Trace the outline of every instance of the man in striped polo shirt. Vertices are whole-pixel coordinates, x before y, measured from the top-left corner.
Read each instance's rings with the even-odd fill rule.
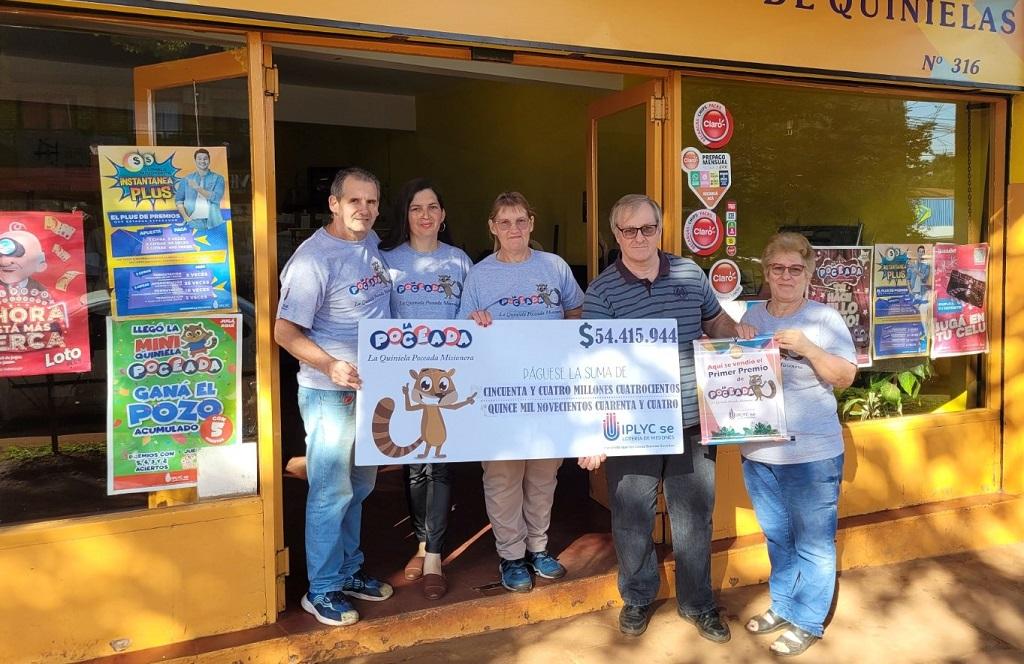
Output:
[[[658,561],[652,538],[658,483],[662,481],[671,523],[678,615],[695,625],[702,637],[722,644],[730,639],[729,626],[720,618],[711,585],[710,548],[714,502],[716,447],[700,445],[692,340],[705,335],[715,338],[755,336],[753,327],[736,323],[722,310],[702,269],[691,260],[661,252],[662,213],[658,204],[647,196],[634,194],[622,197],[610,211],[611,230],[621,249],[621,258],[604,270],[587,288],[583,308],[583,319],[672,318],[677,320],[680,363],[681,403],[685,445],[683,454],[580,458],[579,466],[591,471],[605,462],[611,508],[612,532],[619,563],[618,587],[624,604],[619,617],[620,630],[627,635],[641,635],[646,629],[659,588]]]

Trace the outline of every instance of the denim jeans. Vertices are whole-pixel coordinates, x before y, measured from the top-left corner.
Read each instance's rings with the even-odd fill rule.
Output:
[[[360,544],[362,504],[375,485],[377,466],[354,466],[355,408],[355,392],[349,391],[316,389],[298,386],[299,407],[306,432],[308,491],[305,528],[307,569],[311,592],[316,594],[341,590],[344,582],[362,567],[363,559]]]
[[[699,444],[699,426],[684,429],[686,446],[684,454],[609,457],[605,465],[611,504],[612,533],[619,564],[618,587],[625,604],[644,605],[655,601],[660,585],[659,565],[652,536],[659,480],[663,482],[663,489],[671,523],[677,603],[685,615],[696,615],[715,608],[716,604],[711,587],[710,549],[715,491],[715,462],[718,448]]]
[[[838,497],[843,470],[844,454],[832,458],[813,462],[791,464],[766,464],[743,458],[742,463],[744,481],[759,523],[766,537],[771,568],[769,583],[772,610],[778,615],[804,630],[819,637],[823,634],[823,624],[832,603],[836,574],[836,552],[835,543]]]
[[[442,553],[450,509],[451,477],[449,466],[445,463],[433,463],[429,464],[410,464],[404,466],[404,471],[411,522],[418,541],[426,544],[426,552],[436,554]]]

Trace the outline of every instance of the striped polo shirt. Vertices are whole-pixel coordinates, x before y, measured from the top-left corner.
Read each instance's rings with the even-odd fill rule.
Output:
[[[629,271],[620,259],[603,271],[589,286],[585,294],[582,318],[587,319],[619,319],[674,318],[677,322],[680,367],[681,407],[684,427],[699,424],[692,341],[704,335],[701,323],[712,320],[723,311],[706,276],[699,266],[691,260],[659,251],[660,269],[654,281],[639,278]]]

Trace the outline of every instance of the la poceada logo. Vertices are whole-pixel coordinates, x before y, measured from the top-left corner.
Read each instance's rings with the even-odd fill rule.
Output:
[[[424,324],[414,325],[410,323],[406,323],[399,327],[394,327],[373,331],[369,337],[369,343],[373,349],[380,351],[392,346],[400,346],[406,350],[410,350],[421,345],[427,345],[434,348],[450,347],[467,348],[472,344],[473,337],[469,330],[452,326],[434,329]]]
[[[699,106],[694,115],[694,131],[697,138],[703,145],[713,149],[724,147],[730,140],[733,134],[734,124],[731,114],[723,104],[715,101],[708,101]]]

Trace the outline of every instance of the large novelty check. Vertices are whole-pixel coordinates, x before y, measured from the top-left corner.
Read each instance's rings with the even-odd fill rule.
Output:
[[[596,454],[629,455],[682,452],[677,322],[668,319],[618,320],[496,321],[486,329],[471,321],[411,320],[360,320],[358,369],[363,382],[357,401],[356,463],[361,465],[573,457]]]

